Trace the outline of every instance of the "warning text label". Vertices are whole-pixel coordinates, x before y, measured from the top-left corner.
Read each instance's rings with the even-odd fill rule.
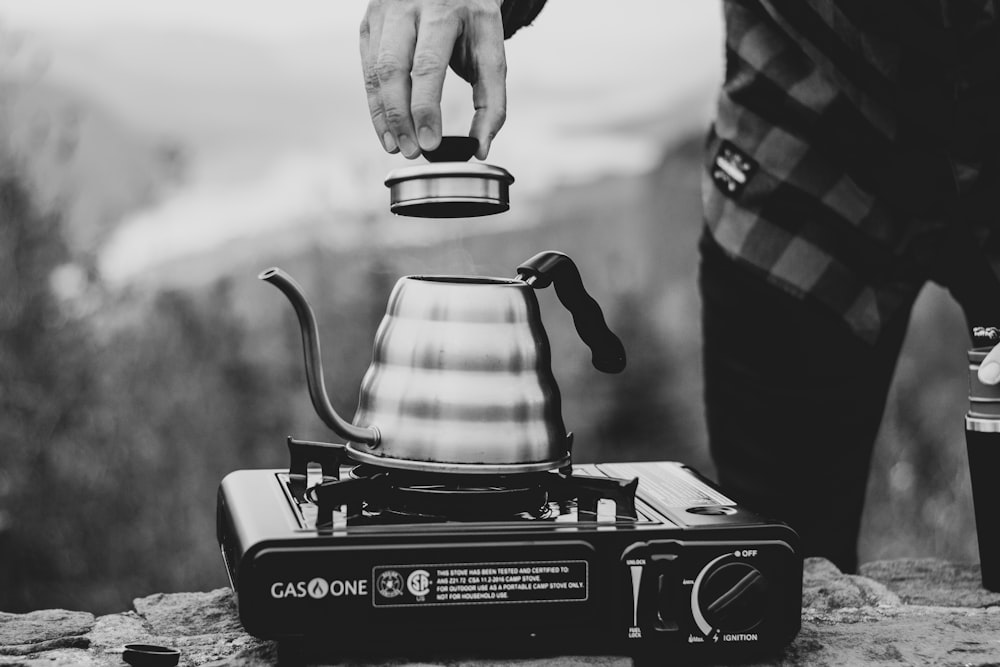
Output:
[[[578,601],[585,601],[588,597],[588,563],[582,560],[565,561],[439,564],[431,565],[380,566],[373,568],[373,604],[378,607],[391,606],[484,604]],[[398,585],[404,583],[417,582],[412,585]]]

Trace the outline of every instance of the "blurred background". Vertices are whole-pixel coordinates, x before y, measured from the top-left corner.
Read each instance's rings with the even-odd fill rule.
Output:
[[[282,295],[254,278],[261,269],[280,264],[304,285],[320,318],[328,381],[335,406],[350,415],[389,291],[400,274],[426,272],[511,276],[518,262],[543,249],[562,249],[578,261],[585,281],[629,351],[631,368],[618,377],[595,373],[566,313],[550,293],[539,293],[568,427],[576,433],[576,460],[678,459],[712,475],[703,423],[695,240],[699,232],[701,144],[723,65],[721,10],[716,2],[633,0],[617,12],[598,0],[551,0],[536,22],[508,42],[509,118],[489,157],[515,175],[510,213],[486,219],[435,221],[392,217],[382,179],[406,160],[383,153],[369,124],[356,42],[364,0],[274,0],[150,3],[121,0],[0,0],[0,610],[64,607],[101,613],[125,610],[138,595],[226,586],[214,525],[216,485],[231,469],[286,466],[284,438],[329,439],[305,391],[297,325]],[[977,560],[962,427],[966,343],[961,313],[942,291],[931,287],[921,296],[876,451],[861,544],[862,560],[912,555]],[[450,74],[443,106],[446,133],[466,133],[471,119],[470,90]]]

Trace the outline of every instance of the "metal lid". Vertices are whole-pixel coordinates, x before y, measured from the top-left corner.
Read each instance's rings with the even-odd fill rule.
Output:
[[[431,164],[400,168],[389,173],[384,183],[390,189],[390,210],[396,214],[414,217],[437,218],[476,217],[504,212],[509,209],[509,187],[515,179],[507,170],[490,164],[463,162],[474,153],[474,146],[471,152],[438,149],[424,154]],[[443,137],[442,144],[450,149],[459,142],[468,145],[467,137]],[[447,155],[448,161],[438,161],[440,155]]]

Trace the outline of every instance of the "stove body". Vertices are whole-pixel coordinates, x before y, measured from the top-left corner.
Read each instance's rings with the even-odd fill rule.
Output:
[[[226,476],[218,494],[218,537],[245,630],[256,636],[288,643],[316,642],[334,651],[356,649],[407,653],[407,645],[445,648],[468,645],[480,652],[538,645],[566,653],[594,652],[654,655],[668,659],[738,659],[779,649],[791,641],[800,628],[802,567],[796,534],[786,525],[760,517],[735,503],[690,468],[675,462],[613,463],[574,466],[571,475],[551,473],[561,490],[534,512],[484,519],[474,505],[457,520],[387,510],[349,493],[327,501],[314,489],[337,485],[355,475],[342,457],[330,456],[321,476],[309,478],[294,452],[291,470],[239,470]],[[627,496],[565,490],[567,479],[584,489],[611,487],[623,489]]]

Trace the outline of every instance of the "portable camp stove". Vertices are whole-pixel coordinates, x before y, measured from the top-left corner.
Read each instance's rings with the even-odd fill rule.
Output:
[[[800,628],[802,565],[796,534],[783,523],[767,520],[738,505],[690,468],[675,462],[587,464],[556,471],[502,476],[427,474],[358,464],[348,459],[343,446],[288,440],[292,466],[287,470],[243,470],[230,473],[221,483],[218,502],[218,536],[243,625],[250,634],[291,644],[321,644],[331,651],[355,649],[404,653],[415,647],[473,646],[477,651],[539,645],[575,653],[590,651],[708,659],[740,658],[783,647]]]

